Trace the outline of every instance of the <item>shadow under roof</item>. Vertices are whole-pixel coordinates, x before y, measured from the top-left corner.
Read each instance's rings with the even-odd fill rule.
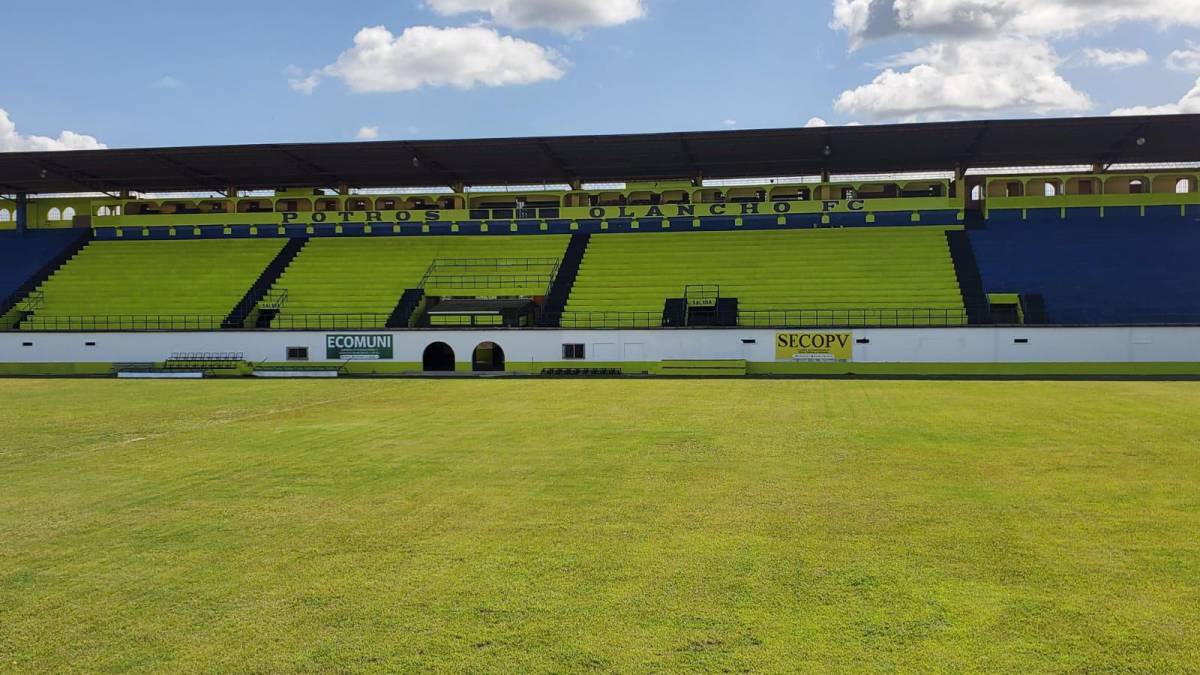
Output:
[[[351,186],[361,188],[631,181],[689,178],[739,178],[800,175],[948,171],[955,169],[1086,164],[1200,162],[1200,115],[975,121],[871,126],[520,138],[210,146],[56,152],[0,153],[0,194],[141,191],[149,192]]]

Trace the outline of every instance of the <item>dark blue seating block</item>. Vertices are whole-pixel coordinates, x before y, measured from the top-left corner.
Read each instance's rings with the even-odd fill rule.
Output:
[[[1163,222],[1141,217],[1133,224],[1111,221],[1107,216],[1102,220],[1088,221],[1069,219],[1052,226],[1026,223],[989,223],[987,228],[968,232],[987,293],[1008,292],[1043,295],[1051,322],[1091,325],[1112,324],[1200,322],[1200,228],[1176,218]]]
[[[817,213],[809,213],[807,214],[792,214],[786,216],[786,222],[789,227],[797,228],[812,227],[817,227],[821,225],[821,214]]]
[[[70,247],[85,233],[74,229],[54,229],[52,230],[29,230],[22,234],[12,231],[0,232],[0,303],[19,290],[22,285]]]
[[[1069,221],[1078,221],[1093,222],[1101,219],[1101,211],[1100,207],[1076,207],[1065,209],[1065,218]]]
[[[904,222],[896,223],[900,225],[912,225],[916,224],[929,225],[947,225],[961,223],[958,210],[940,209],[938,210],[932,210],[922,211],[920,223],[913,223],[910,218]],[[877,215],[876,224],[879,224],[878,213]]]
[[[916,224],[912,220],[912,213],[908,211],[889,211],[887,212],[876,212],[873,225],[881,227],[908,226]],[[936,223],[937,217],[927,212],[922,213],[922,224],[926,223],[937,224],[948,224],[956,221],[948,221],[941,223]]]
[[[736,228],[735,217],[701,217],[701,229],[710,231],[715,230],[719,231],[724,230],[732,230]],[[678,219],[671,219],[673,224]],[[691,227],[690,222],[688,227]]]
[[[749,229],[765,229],[778,227],[778,216],[774,215],[748,215],[743,217],[743,226]]]
[[[830,213],[830,225],[837,227],[846,227],[865,226],[867,223],[866,212],[854,212],[850,213]]]

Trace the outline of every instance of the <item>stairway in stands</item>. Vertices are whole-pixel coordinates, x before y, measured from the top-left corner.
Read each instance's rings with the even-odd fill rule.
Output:
[[[590,233],[574,233],[571,238],[559,268],[558,273],[544,307],[542,317],[538,324],[544,327],[558,327],[580,269],[581,264],[586,253],[591,237]]]
[[[308,242],[308,237],[297,237],[289,240],[280,250],[239,302],[233,309],[223,324],[223,328],[235,328],[256,327],[245,325],[261,301],[271,289],[274,284]]]
[[[989,305],[978,264],[967,232],[963,230],[947,230],[946,237],[948,246],[963,300],[968,322],[973,325],[977,325],[991,323]]]

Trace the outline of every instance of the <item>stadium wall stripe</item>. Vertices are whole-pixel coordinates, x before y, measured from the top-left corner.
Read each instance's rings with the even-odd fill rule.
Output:
[[[214,332],[50,333],[13,332],[0,334],[0,365],[0,373],[28,374],[27,365],[44,374],[100,374],[110,371],[106,364],[162,362],[176,352],[241,352],[250,363],[281,363],[290,347],[307,347],[311,363],[349,363],[352,372],[396,373],[417,371],[425,348],[433,342],[446,342],[455,352],[458,372],[469,372],[472,352],[482,342],[494,342],[504,349],[507,369],[512,372],[538,372],[545,367],[589,368],[620,367],[627,371],[655,373],[662,361],[745,360],[750,374],[797,374],[831,372],[883,372],[896,365],[934,373],[949,368],[1037,364],[1042,372],[1076,364],[1171,364],[1175,374],[1193,374],[1200,359],[1200,327],[1133,327],[1087,328],[1030,327],[996,328],[967,328],[818,330],[718,329],[589,330],[365,331],[362,336],[389,335],[393,346],[383,359],[369,360],[330,358],[327,353],[328,335],[345,332],[218,331]],[[851,338],[853,344],[847,361],[830,363],[838,356],[807,347],[822,340],[784,340],[779,344],[803,345],[804,349],[776,348],[778,340],[798,333]],[[586,360],[562,362],[563,344],[584,344]],[[1164,365],[1148,368],[1165,374]]]
[[[1076,378],[1085,377],[1180,378],[1193,379],[1200,378],[1200,363],[1071,363],[937,364],[864,364],[748,364],[747,376],[808,377],[981,377],[1025,377]],[[113,377],[119,365],[108,363],[31,363],[27,364],[0,364],[0,377]],[[349,364],[345,375],[363,377],[391,377],[421,375],[421,363]],[[661,364],[654,362],[588,362],[586,369],[620,369],[624,375],[658,376],[662,374]],[[506,372],[516,375],[537,376],[545,369],[568,369],[584,367],[578,361],[511,364]],[[455,374],[460,375],[471,371],[468,363],[465,369],[458,369]],[[243,377],[230,372],[217,377]]]

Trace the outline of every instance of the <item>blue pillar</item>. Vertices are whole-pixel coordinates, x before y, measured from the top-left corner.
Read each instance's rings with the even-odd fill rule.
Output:
[[[28,204],[27,195],[23,193],[16,195],[15,221],[17,234],[24,234],[27,228]]]

